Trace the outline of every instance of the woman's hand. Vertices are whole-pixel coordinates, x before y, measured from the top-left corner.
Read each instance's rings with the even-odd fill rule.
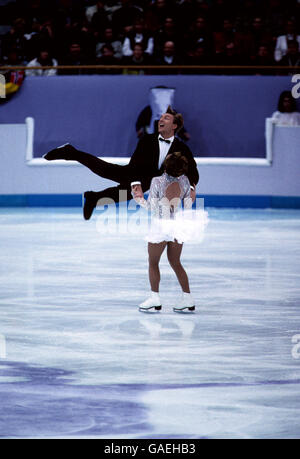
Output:
[[[133,185],[131,189],[132,191],[132,195],[135,200],[143,198],[144,196],[141,185],[139,184],[135,184],[137,185]]]

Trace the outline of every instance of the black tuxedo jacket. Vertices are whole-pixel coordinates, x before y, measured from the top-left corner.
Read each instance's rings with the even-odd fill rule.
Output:
[[[131,158],[128,166],[129,172],[130,182],[136,181],[140,181],[142,185],[143,191],[145,191],[149,189],[153,177],[162,175],[163,171],[163,168],[158,169],[159,155],[159,142],[157,134],[147,134],[139,142]],[[188,159],[188,171],[187,175],[191,185],[195,185],[198,183],[199,177],[197,166],[192,153],[187,145],[176,137],[175,138],[169,150],[169,153],[180,152]]]

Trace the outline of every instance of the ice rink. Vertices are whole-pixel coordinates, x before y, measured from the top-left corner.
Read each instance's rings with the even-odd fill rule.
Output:
[[[128,230],[126,209],[121,206],[118,225],[114,225],[114,215],[97,213],[89,222],[84,221],[79,208],[0,208],[1,273],[0,286],[0,438],[7,438],[226,438],[300,438],[300,210],[208,209],[210,221],[202,244],[192,243],[184,245],[182,260],[190,278],[191,290],[196,302],[196,314],[176,314],[171,310],[180,295],[180,289],[164,253],[161,264],[162,313],[146,314],[138,312],[138,304],[145,299],[149,291],[147,271],[147,248],[142,234],[146,220],[130,215],[136,231]]]

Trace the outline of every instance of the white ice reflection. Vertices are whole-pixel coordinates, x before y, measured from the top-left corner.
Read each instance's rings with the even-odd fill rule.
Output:
[[[294,337],[300,335],[300,212],[291,210],[258,210],[208,209],[210,221],[204,241],[200,244],[190,243],[184,246],[182,259],[190,277],[192,294],[196,300],[196,315],[175,315],[171,310],[181,291],[164,255],[161,264],[161,295],[164,307],[160,315],[139,314],[137,306],[149,291],[147,272],[147,248],[144,239],[136,234],[100,234],[96,227],[96,217],[85,223],[79,209],[0,209],[0,395],[6,407],[0,416],[0,436],[40,436],[151,437],[271,437],[300,437],[299,418],[300,410],[299,389],[300,375],[299,342]],[[71,412],[71,406],[80,406],[81,421],[71,416],[64,419],[64,412]],[[36,415],[37,397],[40,404],[42,422],[38,423]],[[52,409],[53,403],[61,416],[58,422]],[[22,424],[18,415],[20,402],[24,414]],[[137,421],[128,426],[128,412]],[[99,408],[104,406],[102,419],[98,418]],[[94,411],[89,407],[92,399],[95,407]],[[116,424],[117,413],[123,414]]]

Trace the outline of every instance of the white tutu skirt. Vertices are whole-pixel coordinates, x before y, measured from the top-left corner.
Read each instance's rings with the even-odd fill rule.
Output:
[[[156,217],[152,217],[149,226],[149,230],[145,240],[152,243],[159,243],[164,241],[173,242],[176,240],[180,244],[184,242],[202,242],[205,233],[205,229],[209,221],[207,211],[196,209],[197,210],[191,209],[177,212],[174,219],[160,219]]]

